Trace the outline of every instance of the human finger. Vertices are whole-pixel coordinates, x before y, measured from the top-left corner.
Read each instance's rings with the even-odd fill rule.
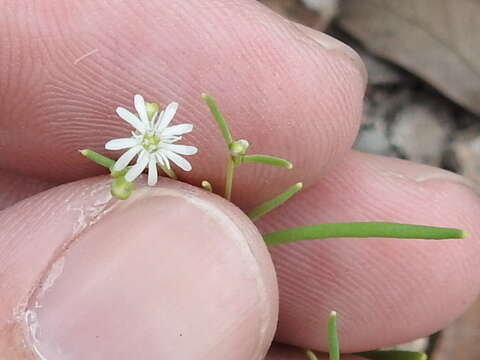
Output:
[[[447,171],[405,161],[352,152],[343,162],[314,186],[297,195],[284,205],[262,219],[258,224],[263,233],[290,227],[320,223],[358,221],[382,221],[462,228],[470,235],[465,239],[435,241],[395,239],[329,239],[280,245],[269,247],[276,267],[280,292],[280,310],[277,340],[302,347],[326,350],[325,328],[330,311],[337,310],[339,331],[343,351],[350,352],[379,348],[405,342],[437,331],[462,313],[476,297],[480,288],[479,227],[480,202],[476,193],[465,179]]]
[[[23,360],[40,357],[51,360],[156,359],[263,359],[272,339],[276,325],[278,305],[276,282],[271,259],[257,230],[239,210],[227,202],[202,190],[177,182],[162,180],[159,187],[140,186],[128,201],[120,202],[110,198],[107,179],[93,178],[57,187],[20,202],[0,212],[0,284],[0,359]]]
[[[56,182],[63,182],[101,173],[101,169],[81,157],[76,150],[86,148],[101,151],[109,139],[128,136],[130,127],[116,117],[114,110],[117,106],[130,107],[133,94],[141,93],[149,100],[164,104],[173,100],[181,103],[176,122],[194,124],[195,131],[184,140],[198,147],[200,154],[192,158],[194,172],[181,174],[182,179],[196,184],[205,179],[212,181],[215,191],[220,192],[224,176],[226,149],[206,106],[200,98],[200,93],[207,92],[216,99],[236,138],[249,139],[251,151],[284,157],[295,163],[292,171],[248,163],[237,170],[233,198],[245,208],[267,199],[300,180],[310,184],[350,147],[360,123],[363,92],[365,84],[364,69],[357,55],[345,45],[325,35],[286,21],[255,1],[191,1],[141,0],[106,3],[90,0],[66,7],[63,1],[55,0],[36,7],[8,1],[4,12],[7,16],[0,29],[4,36],[0,62],[10,64],[0,70],[0,106],[2,110],[0,152],[0,166],[22,174]]]

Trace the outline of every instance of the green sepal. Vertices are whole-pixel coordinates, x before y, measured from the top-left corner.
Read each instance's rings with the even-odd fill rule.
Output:
[[[124,200],[128,199],[132,192],[134,188],[134,184],[133,183],[128,181],[123,177],[119,177],[114,179],[111,185],[111,195],[120,200]]]

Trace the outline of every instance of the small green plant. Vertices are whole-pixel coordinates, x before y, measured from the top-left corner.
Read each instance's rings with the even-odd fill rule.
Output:
[[[397,350],[375,350],[373,351],[355,353],[355,355],[366,359],[375,360],[427,360],[427,354],[413,351]],[[340,360],[340,356],[339,341],[337,331],[337,313],[333,310],[329,315],[327,327],[327,335],[329,350],[329,360]],[[305,349],[304,352],[308,360],[318,360],[318,359],[314,352],[309,349]]]
[[[148,185],[153,186],[157,183],[158,172],[157,165],[169,178],[178,179],[170,165],[171,161],[186,172],[193,168],[182,155],[194,155],[199,150],[194,146],[176,144],[183,135],[192,131],[194,125],[184,124],[169,126],[179,105],[172,102],[163,109],[156,103],[145,102],[142,96],[134,95],[134,103],[137,115],[121,107],[117,108],[117,114],[134,128],[131,137],[111,140],[104,145],[107,150],[117,150],[128,149],[117,161],[88,149],[80,150],[82,155],[109,170],[112,177],[111,194],[118,199],[126,200],[134,190],[134,180],[148,167]],[[348,222],[338,223],[316,224],[280,230],[263,235],[266,245],[271,246],[305,240],[315,240],[327,238],[345,237],[362,238],[374,237],[416,239],[453,239],[466,237],[466,233],[460,229],[385,222]],[[246,154],[250,143],[244,139],[234,140],[227,123],[213,99],[207,93],[202,95],[223,137],[226,147],[226,168],[224,198],[231,201],[235,168],[243,164],[258,163],[292,169],[294,165],[287,160],[265,154]],[[298,182],[274,198],[250,210],[247,214],[252,221],[256,221],[288,200],[302,189],[302,183]],[[426,360],[426,355],[422,353],[392,350],[378,350],[356,354],[367,359],[378,360]],[[331,312],[328,322],[329,360],[339,360],[339,347],[336,326],[337,316],[336,312]],[[200,186],[207,191],[212,192],[212,185],[205,179]],[[312,350],[305,350],[305,354],[309,360],[317,360],[316,356]],[[138,161],[132,166],[128,165],[136,155]]]

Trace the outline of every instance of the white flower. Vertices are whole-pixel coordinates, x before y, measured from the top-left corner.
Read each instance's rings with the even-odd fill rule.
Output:
[[[157,163],[165,169],[170,170],[170,160],[182,169],[189,172],[192,168],[191,165],[185,158],[179,155],[191,155],[196,154],[198,149],[193,146],[173,144],[182,138],[181,135],[191,132],[194,126],[190,124],[184,124],[169,126],[178,108],[178,104],[172,101],[160,114],[156,113],[149,119],[144,98],[138,94],[134,96],[134,105],[137,112],[138,116],[122,107],[118,107],[116,111],[119,116],[135,128],[131,137],[114,139],[109,141],[105,144],[105,148],[109,150],[115,150],[128,149],[115,163],[113,170],[119,171],[127,167],[134,157],[138,155],[136,164],[129,169],[124,178],[131,183],[134,180],[148,167],[148,184],[152,186],[156,184],[158,178],[157,167]]]

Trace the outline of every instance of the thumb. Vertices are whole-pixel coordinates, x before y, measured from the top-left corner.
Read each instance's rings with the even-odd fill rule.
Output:
[[[163,359],[263,359],[273,337],[277,319],[278,305],[276,281],[271,259],[256,228],[241,211],[217,196],[191,186],[163,179],[156,188],[139,187],[128,201],[111,200],[107,179],[95,178],[64,185],[37,195],[0,212],[0,359],[21,360],[39,357],[46,360]]]

